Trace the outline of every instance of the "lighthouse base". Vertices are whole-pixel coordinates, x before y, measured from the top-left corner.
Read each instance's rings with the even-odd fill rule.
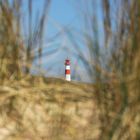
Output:
[[[68,74],[67,73],[65,78],[67,81],[71,81],[71,76]]]

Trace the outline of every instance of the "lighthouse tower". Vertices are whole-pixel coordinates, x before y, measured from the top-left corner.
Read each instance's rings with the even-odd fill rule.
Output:
[[[65,78],[67,81],[71,81],[71,77],[70,66],[70,61],[71,60],[67,59],[65,61]]]

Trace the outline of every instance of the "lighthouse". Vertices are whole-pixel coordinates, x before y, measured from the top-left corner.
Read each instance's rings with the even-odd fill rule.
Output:
[[[70,66],[70,61],[71,60],[67,59],[65,61],[65,78],[67,81],[71,81],[71,77]]]

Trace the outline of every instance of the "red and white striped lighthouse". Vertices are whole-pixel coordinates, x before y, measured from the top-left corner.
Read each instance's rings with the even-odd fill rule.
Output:
[[[67,81],[71,81],[71,77],[70,66],[70,61],[71,60],[67,59],[65,61],[65,78]]]

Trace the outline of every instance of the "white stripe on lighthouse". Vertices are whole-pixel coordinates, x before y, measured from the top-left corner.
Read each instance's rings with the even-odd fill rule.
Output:
[[[70,65],[66,65],[66,70],[70,70]]]

